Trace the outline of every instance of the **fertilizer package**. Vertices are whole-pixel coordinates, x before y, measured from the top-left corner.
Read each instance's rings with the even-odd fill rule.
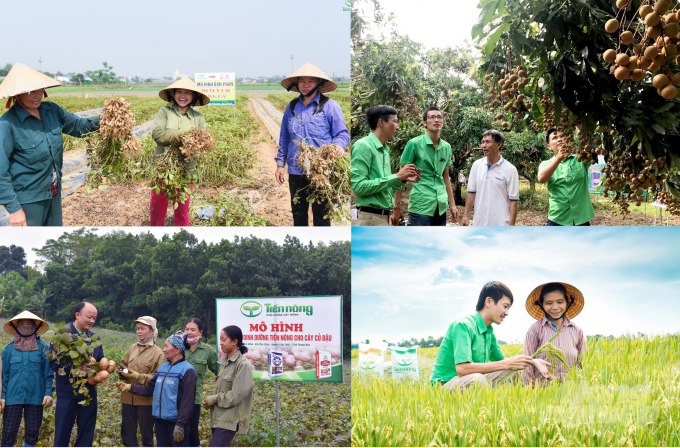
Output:
[[[392,352],[391,356],[392,362],[392,372],[393,378],[400,379],[412,379],[419,380],[419,370],[417,354],[417,347],[411,347],[410,349],[393,346],[391,348]]]
[[[382,377],[384,374],[384,363],[387,346],[387,343],[368,344],[360,343],[359,346],[359,358],[358,367],[360,371],[367,373],[372,373],[377,376]]]
[[[332,376],[332,371],[331,367],[332,363],[332,355],[329,351],[317,350],[316,355],[316,379],[329,378]]]
[[[269,370],[269,378],[277,377],[283,375],[283,352],[275,350],[270,350],[268,358]]]

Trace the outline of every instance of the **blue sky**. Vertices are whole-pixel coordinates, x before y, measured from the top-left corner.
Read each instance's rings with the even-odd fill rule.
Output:
[[[38,70],[41,57],[43,71],[82,72],[101,68],[102,61],[107,61],[118,75],[153,77],[171,76],[177,67],[181,73],[191,76],[196,72],[236,72],[236,77],[286,75],[291,74],[291,55],[295,55],[295,69],[311,61],[330,76],[349,76],[350,50],[350,12],[344,11],[345,0],[281,0],[193,2],[174,0],[119,0],[115,2],[95,2],[80,0],[55,1],[33,0],[29,1],[7,1],[2,3],[3,24],[0,28],[0,40],[3,44],[0,64],[21,62]]]
[[[501,228],[489,229],[459,228],[453,229],[405,228],[352,228],[352,343],[364,340],[398,342],[402,339],[442,336],[451,322],[459,317],[473,313],[482,286],[487,281],[498,280],[508,284],[516,300],[504,324],[493,327],[497,337],[507,342],[523,340],[526,330],[534,321],[525,310],[525,299],[535,287],[550,281],[562,281],[579,288],[585,297],[585,309],[573,320],[588,335],[601,334],[618,336],[627,333],[659,334],[680,331],[680,232],[677,228],[645,227],[637,228],[605,227],[601,228]]]

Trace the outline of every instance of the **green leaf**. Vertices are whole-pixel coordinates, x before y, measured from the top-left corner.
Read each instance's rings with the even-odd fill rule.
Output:
[[[498,4],[498,0],[487,0],[488,2],[483,7],[479,15],[476,23],[472,27],[471,33],[471,37],[474,39],[481,35],[483,31],[485,25],[489,19],[495,11]]]
[[[669,111],[674,105],[676,103],[670,102],[668,102],[666,103],[660,107],[653,110],[656,113],[661,113]]]
[[[651,126],[657,133],[661,134],[665,134],[666,132],[664,128],[657,124],[652,124]]]
[[[75,351],[71,350],[70,352],[69,350],[69,355],[72,359],[76,359],[81,355],[77,352],[79,351]]]

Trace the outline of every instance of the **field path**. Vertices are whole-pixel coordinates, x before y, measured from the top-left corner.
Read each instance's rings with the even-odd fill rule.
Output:
[[[258,118],[258,124],[260,128],[260,133],[253,147],[258,159],[258,165],[250,171],[253,178],[253,186],[258,189],[261,196],[261,202],[252,201],[254,213],[269,218],[270,225],[279,226],[293,226],[293,221],[290,200],[290,195],[287,182],[282,185],[278,184],[275,179],[276,163],[274,159],[278,151],[278,132],[283,114],[277,110],[268,102],[262,98],[250,97],[248,108],[254,116]]]

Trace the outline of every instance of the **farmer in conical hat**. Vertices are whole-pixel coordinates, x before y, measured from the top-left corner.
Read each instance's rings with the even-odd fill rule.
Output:
[[[528,297],[526,303],[526,309],[533,318],[537,320],[529,329],[526,335],[523,350],[524,355],[531,356],[558,333],[557,337],[550,343],[560,349],[565,356],[568,366],[556,359],[549,360],[554,370],[549,380],[554,378],[560,380],[565,376],[571,366],[581,367],[582,358],[586,348],[586,340],[582,330],[574,324],[571,320],[581,312],[584,306],[584,296],[578,289],[571,285],[559,282],[551,282],[536,287]],[[529,367],[523,373],[523,380],[528,383],[545,382],[544,377],[538,373],[534,367]],[[536,358],[546,359],[548,355],[541,353]]]
[[[338,103],[322,94],[334,91],[338,87],[325,73],[311,63],[307,63],[282,81],[281,85],[288,90],[300,93],[300,95],[289,103],[283,116],[280,135],[278,153],[276,157],[277,167],[275,174],[276,179],[281,185],[284,181],[284,166],[288,164],[289,186],[294,226],[307,226],[309,206],[307,200],[310,181],[304,172],[297,159],[299,148],[296,143],[302,142],[315,147],[319,147],[325,144],[334,144],[337,148],[336,157],[342,157],[349,142],[350,137],[341,108]],[[312,209],[314,226],[330,226],[330,219],[324,217],[327,213],[327,204],[312,203]],[[296,195],[300,199],[295,202]]]
[[[0,403],[0,411],[3,415],[1,446],[14,446],[23,414],[24,422],[24,446],[37,446],[44,408],[51,407],[53,403],[54,375],[45,356],[48,349],[47,344],[36,338],[49,329],[48,324],[37,316],[28,311],[24,311],[8,321],[3,327],[4,331],[14,337],[14,341],[6,345],[2,352],[2,393]]]
[[[159,92],[159,97],[171,104],[161,107],[154,120],[152,136],[157,145],[155,152],[156,155],[162,154],[171,147],[181,147],[182,143],[180,133],[188,131],[193,127],[201,129],[206,129],[206,121],[202,114],[192,107],[207,105],[210,101],[209,97],[201,92],[194,82],[187,77],[183,78]],[[152,190],[150,206],[150,226],[164,226],[169,201],[163,192],[159,194]],[[189,198],[183,203],[179,204],[174,210],[175,226],[189,226]],[[195,172],[197,164],[196,158],[187,163],[187,170]]]
[[[99,117],[80,118],[51,102],[42,102],[42,98],[47,96],[45,89],[62,85],[51,78],[21,63],[16,63],[0,86],[0,101],[7,98],[6,107],[10,110],[0,117],[0,205],[4,206],[10,215],[10,226],[62,226],[61,185],[63,158],[63,133],[76,137],[81,137],[99,128]]]

